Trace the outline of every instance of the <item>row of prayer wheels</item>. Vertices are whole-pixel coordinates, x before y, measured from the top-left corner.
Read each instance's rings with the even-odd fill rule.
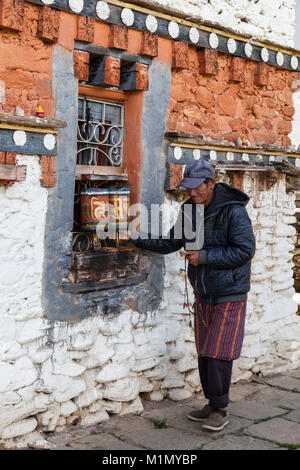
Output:
[[[119,239],[128,240],[128,215],[130,196],[130,188],[115,189],[111,188],[96,188],[81,190],[80,195],[81,230],[86,231],[93,231],[97,232],[97,236],[103,239],[107,236],[109,238],[114,238],[116,242],[117,248],[109,247],[102,248],[105,251],[113,251],[119,248]]]

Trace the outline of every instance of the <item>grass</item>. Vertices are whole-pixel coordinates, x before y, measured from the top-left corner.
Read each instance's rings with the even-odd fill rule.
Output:
[[[154,418],[150,418],[150,421],[152,421],[156,429],[160,429],[168,427],[166,425],[167,418],[166,420],[166,418],[162,421],[157,420]]]
[[[289,450],[296,450],[300,448],[300,444],[286,444],[276,443],[277,445],[281,447],[286,448]]]
[[[249,434],[245,432],[242,435],[252,437],[256,439],[258,439],[275,444],[279,447],[286,448],[289,450],[296,450],[300,448],[300,444],[296,444],[282,443],[266,438],[254,435],[255,434]]]

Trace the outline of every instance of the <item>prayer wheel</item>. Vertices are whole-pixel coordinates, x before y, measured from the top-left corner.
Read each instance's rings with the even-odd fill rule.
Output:
[[[128,214],[130,199],[130,188],[122,188],[120,189],[111,189],[109,195],[109,202],[111,211],[110,213],[109,226],[110,230],[113,230],[118,236],[117,238],[123,239],[128,239]]]
[[[110,189],[87,189],[80,192],[80,201],[81,223],[81,229],[86,231],[97,230],[96,229],[104,230],[108,225],[109,190]]]

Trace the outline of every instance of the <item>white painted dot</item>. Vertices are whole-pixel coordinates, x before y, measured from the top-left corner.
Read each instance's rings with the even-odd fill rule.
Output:
[[[13,135],[13,139],[16,145],[19,146],[24,146],[27,140],[26,132],[24,131],[15,131]]]
[[[243,153],[242,156],[242,160],[244,161],[248,161],[249,163],[249,155],[247,153]]]
[[[296,56],[292,56],[291,59],[291,67],[294,69],[292,70],[296,70],[298,67],[298,58]]]
[[[269,52],[267,48],[262,48],[261,51],[261,58],[263,61],[264,62],[268,62],[269,58]]]
[[[258,154],[256,156],[257,161],[258,160],[262,160],[263,159],[262,155]]]
[[[170,21],[168,25],[168,31],[170,36],[175,39],[176,38],[178,37],[179,33],[179,27],[178,23],[174,21]]]
[[[175,147],[174,150],[174,156],[176,160],[180,160],[182,156],[182,149],[179,147]]]
[[[199,32],[195,27],[191,27],[189,31],[189,37],[191,42],[195,44],[197,44],[199,40],[200,34],[199,36]]]
[[[122,21],[125,25],[129,27],[133,25],[135,17],[134,18],[134,13],[131,9],[127,8],[123,8],[121,13],[121,17]]]
[[[250,43],[246,43],[244,47],[244,51],[247,58],[251,58],[253,49],[252,45]]]
[[[226,156],[227,160],[232,161],[234,160],[234,154],[231,152],[227,152]]]
[[[271,156],[273,155],[269,156],[269,162],[275,161],[275,156]]]
[[[296,167],[300,167],[300,158],[295,158],[295,165]]]
[[[228,51],[232,54],[236,52],[237,46],[236,42],[233,38],[229,38],[227,42],[227,47]]]
[[[158,27],[158,23],[156,17],[152,15],[147,15],[145,23],[146,25],[147,30],[152,33],[155,33]]]
[[[44,137],[44,141],[43,141],[45,148],[49,150],[53,150],[55,148],[56,140],[54,135],[52,134],[46,134]]]
[[[84,0],[69,0],[69,6],[72,11],[76,13],[80,13],[83,9],[84,5]]]
[[[211,33],[209,37],[209,43],[211,47],[212,48],[214,49],[218,47],[219,43],[219,39],[217,35],[215,33]]]
[[[96,13],[99,19],[106,20],[109,18],[110,14],[110,9],[109,4],[103,1],[98,1],[96,7]]]
[[[194,149],[193,152],[193,157],[195,160],[199,160],[201,156],[201,153],[199,149]]]
[[[210,153],[210,159],[212,160],[216,160],[217,158],[217,154],[215,150],[211,150]]]
[[[43,4],[48,5],[49,5],[53,4],[55,0],[41,0]]]
[[[284,55],[279,51],[278,53],[277,51],[276,57],[276,61],[277,65],[282,66],[284,62]]]

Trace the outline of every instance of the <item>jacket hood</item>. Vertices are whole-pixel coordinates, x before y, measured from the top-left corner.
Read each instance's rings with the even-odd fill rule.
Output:
[[[205,218],[209,215],[213,214],[218,211],[218,209],[227,205],[237,204],[241,205],[246,206],[250,199],[248,195],[242,191],[227,184],[222,182],[216,183],[213,192],[213,196],[211,201],[204,209],[204,216]],[[182,206],[188,205],[192,202],[192,208],[193,220],[195,215],[196,205],[190,197]],[[185,213],[188,219],[188,213]],[[193,227],[194,229],[194,225],[191,221]]]
[[[222,182],[220,182],[215,185],[211,202],[205,207],[205,214],[210,213],[211,211],[223,206],[231,204],[238,204],[246,206],[250,199],[248,195],[242,191],[227,184]]]

